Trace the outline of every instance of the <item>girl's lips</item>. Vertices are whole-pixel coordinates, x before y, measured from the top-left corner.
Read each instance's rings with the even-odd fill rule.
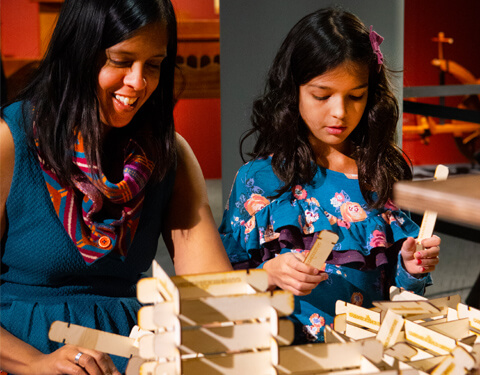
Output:
[[[328,127],[326,128],[328,133],[333,135],[337,135],[342,133],[346,128],[347,127]]]

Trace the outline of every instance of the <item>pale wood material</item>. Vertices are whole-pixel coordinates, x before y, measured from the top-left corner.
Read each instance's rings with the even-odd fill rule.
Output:
[[[454,375],[462,375],[466,373],[466,370],[471,370],[475,364],[475,360],[473,356],[464,349],[460,347],[456,347],[452,352],[451,355],[446,357],[431,373],[431,375],[445,375],[449,374]]]
[[[415,345],[425,348],[438,355],[445,355],[450,353],[456,346],[456,341],[449,337],[407,320],[405,322],[405,336],[407,340]]]
[[[336,314],[341,314],[346,313],[346,319],[347,323],[350,323],[373,330],[377,332],[380,326],[380,313],[372,310],[373,309],[367,309],[353,304],[338,300],[335,307],[336,309]]]
[[[141,358],[156,358],[171,357],[175,355],[174,349],[178,347],[182,355],[195,353],[210,354],[225,352],[266,349],[270,348],[272,335],[271,322],[266,321],[256,323],[234,324],[212,327],[195,327],[192,329],[184,329],[179,332],[178,343],[176,337],[178,333],[171,331],[143,336],[139,342],[139,350]],[[285,345],[292,344],[294,331],[292,322],[288,320],[275,321],[279,324],[278,335],[282,340],[278,340]]]
[[[271,355],[270,350],[265,350],[261,351],[240,353],[227,355],[218,355],[185,359],[180,362],[181,369],[178,373],[176,369],[177,366],[175,362],[156,362],[158,361],[145,362],[140,368],[140,374],[159,375],[171,374],[174,375],[221,375],[257,374],[268,375],[276,375],[277,373],[271,363]],[[133,372],[125,375],[135,375]]]
[[[330,254],[339,237],[336,233],[326,230],[322,230],[318,235],[318,236],[304,261],[304,263],[308,264],[318,269],[323,269],[325,262]]]
[[[252,294],[266,291],[268,287],[268,276],[265,270],[261,269],[251,269],[217,273],[176,276],[169,278],[166,274],[148,278],[144,278],[140,280],[137,286],[137,297],[141,303],[157,303],[167,300],[173,300],[173,290],[177,288],[182,299],[191,299],[212,296],[223,296],[239,294]],[[173,284],[165,284],[170,280]],[[166,298],[163,296],[166,292]]]
[[[470,336],[469,323],[469,318],[460,319],[448,322],[443,322],[429,325],[428,328],[439,333],[443,334],[456,340],[460,340]]]
[[[429,238],[433,235],[434,228],[437,217],[437,212],[430,210],[426,210],[424,213],[418,236],[416,240],[417,251],[423,250],[423,246],[421,243],[422,240]],[[440,164],[436,168],[434,176],[434,181],[444,181],[447,179],[449,172],[448,168],[446,166]]]
[[[440,314],[441,310],[432,304],[428,300],[426,301],[418,300],[420,301],[377,301],[372,303],[383,310],[390,310],[400,315],[405,317],[410,316],[417,316],[421,314]]]
[[[127,358],[138,355],[138,348],[135,344],[135,339],[123,336],[89,328],[67,323],[59,321],[52,322],[49,332],[49,339],[56,342],[75,345]]]
[[[323,371],[327,371],[359,367],[362,361],[362,357],[366,357],[370,360],[376,363],[381,361],[383,353],[383,349],[382,345],[378,340],[371,339],[356,342],[352,342],[336,344],[304,345],[280,347],[278,354],[278,362],[273,362],[279,374],[312,373],[320,373]]]
[[[397,342],[397,339],[402,329],[404,324],[404,320],[401,316],[390,310],[388,310],[385,315],[381,323],[376,339],[383,343],[384,348],[390,347]]]
[[[456,221],[475,226],[480,227],[480,175],[467,175],[465,176],[453,176],[445,181],[421,181],[399,182],[394,185],[394,200],[396,204],[403,208],[417,213],[421,213],[427,210],[437,211],[438,217],[451,221]]]
[[[470,307],[464,304],[459,303],[457,306],[458,319],[467,318],[468,318],[470,323],[470,327],[480,333],[480,310]]]
[[[289,315],[293,312],[294,304],[294,299],[292,294],[286,291],[278,290],[273,292],[259,293],[252,295],[237,295],[221,297],[207,297],[190,300],[181,300],[178,314],[175,313],[175,308],[174,303],[166,302],[144,307],[141,310],[153,309],[154,323],[159,327],[171,327],[174,323],[171,319],[177,314],[183,325],[195,326],[217,322],[235,321],[253,319],[266,318],[270,318],[270,307],[274,307],[280,316],[285,316]],[[144,329],[149,329],[141,325],[144,323],[139,320],[140,327]],[[139,319],[143,316],[140,313]]]

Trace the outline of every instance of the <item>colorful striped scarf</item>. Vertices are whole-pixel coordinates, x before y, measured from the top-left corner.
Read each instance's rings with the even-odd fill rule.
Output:
[[[55,173],[47,168],[39,154],[40,163],[50,196],[55,210],[66,231],[73,241],[85,261],[89,265],[114,250],[123,260],[134,237],[139,221],[145,194],[144,189],[154,169],[154,163],[149,160],[140,146],[135,141],[130,140],[125,150],[123,174],[124,179],[118,183],[112,183],[102,174],[98,174],[98,168],[88,164],[84,150],[83,139],[79,134],[74,150],[73,163],[83,172],[74,178],[75,188],[62,186]],[[122,207],[121,218],[102,219],[97,222],[95,218],[102,209],[105,199]]]

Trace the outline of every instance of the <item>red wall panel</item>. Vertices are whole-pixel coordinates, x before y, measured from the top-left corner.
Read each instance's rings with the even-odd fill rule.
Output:
[[[38,3],[31,2],[30,0],[1,0],[1,51],[3,56],[8,57],[31,58],[39,57],[40,51],[39,22],[38,11],[39,8]]]
[[[431,61],[438,57],[438,44],[430,40],[440,32],[444,32],[446,37],[455,39],[453,44],[443,44],[444,58],[453,60],[469,70],[476,78],[480,78],[480,34],[479,20],[480,10],[480,2],[475,0],[421,0],[405,0],[405,7],[404,72],[404,86],[426,86],[439,84],[439,69],[432,65]],[[430,145],[423,145],[419,136],[405,134],[403,138],[403,148],[415,165],[426,165],[442,163],[467,163],[468,159],[463,156],[456,146],[453,135],[449,134],[434,135],[430,138]],[[456,107],[460,102],[462,97],[446,97],[446,105]],[[439,98],[421,98],[417,101],[434,104],[439,104]],[[447,73],[445,84],[461,84],[455,78]],[[411,114],[404,117],[412,118]]]

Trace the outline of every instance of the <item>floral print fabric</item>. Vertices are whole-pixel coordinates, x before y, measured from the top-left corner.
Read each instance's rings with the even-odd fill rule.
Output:
[[[418,236],[418,227],[409,217],[390,202],[381,210],[370,210],[361,193],[357,179],[348,178],[345,174],[318,167],[316,175],[310,184],[297,186],[275,199],[276,190],[283,185],[271,169],[271,158],[261,158],[246,164],[237,172],[219,230],[230,260],[235,268],[261,267],[266,260],[285,252],[308,252],[320,230],[329,230],[338,234],[339,239],[324,267],[329,279],[319,284],[309,295],[295,298],[295,310],[290,318],[296,323],[296,342],[323,341],[323,332],[325,325],[332,325],[335,314],[335,302],[339,299],[365,307],[371,307],[373,301],[388,299],[388,289],[390,285],[396,285],[422,295],[425,287],[432,282],[429,275],[417,280],[403,269],[398,253],[404,238]]]

